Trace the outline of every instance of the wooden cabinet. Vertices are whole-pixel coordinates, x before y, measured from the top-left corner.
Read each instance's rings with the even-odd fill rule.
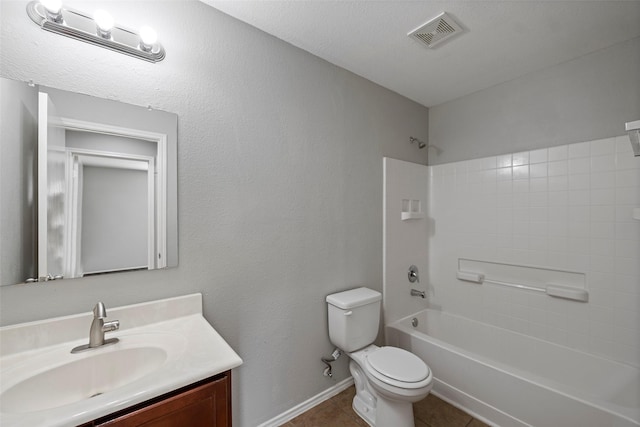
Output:
[[[132,407],[101,418],[81,427],[136,427],[140,426],[149,427],[212,427],[231,426],[231,370],[227,372]]]

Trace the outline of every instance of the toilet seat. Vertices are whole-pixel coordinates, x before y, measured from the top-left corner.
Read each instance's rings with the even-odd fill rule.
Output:
[[[392,347],[382,347],[374,351],[368,352],[365,356],[365,366],[368,373],[377,379],[387,384],[404,389],[416,389],[424,387],[431,381],[430,368],[417,356],[403,349]]]

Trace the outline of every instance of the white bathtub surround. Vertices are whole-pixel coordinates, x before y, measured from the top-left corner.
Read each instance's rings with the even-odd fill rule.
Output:
[[[429,299],[427,259],[429,220],[424,214],[428,209],[429,167],[422,165],[384,157],[383,162],[384,173],[383,248],[383,312],[385,324],[402,317],[409,313],[423,309],[428,300],[410,296],[410,290],[415,289],[426,292]],[[408,268],[414,264],[419,270],[420,282],[410,283],[407,276]]]
[[[404,348],[427,360],[435,375],[433,393],[492,425],[522,427],[529,425],[538,426],[574,426],[597,427],[605,426],[634,427],[640,426],[640,369],[504,329],[459,316],[428,309],[386,326],[386,333],[389,344]],[[414,318],[419,322],[417,327],[411,326]]]
[[[444,311],[614,361],[640,367],[640,222],[633,218],[634,209],[640,206],[640,157],[633,156],[627,135],[549,148],[432,166],[428,215],[433,225],[429,242],[429,304]],[[589,294],[587,303],[551,297],[540,292],[509,288],[486,282],[479,286],[456,278],[460,259],[573,272],[585,276],[584,288]],[[564,283],[551,280],[551,285]]]

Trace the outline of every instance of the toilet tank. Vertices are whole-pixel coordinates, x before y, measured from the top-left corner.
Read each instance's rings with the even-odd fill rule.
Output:
[[[380,315],[381,293],[365,287],[354,289],[329,295],[325,298],[328,305],[328,325],[330,341],[336,346],[346,352],[353,352],[373,343],[378,335]]]

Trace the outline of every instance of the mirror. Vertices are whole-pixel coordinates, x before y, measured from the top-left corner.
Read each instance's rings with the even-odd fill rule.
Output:
[[[4,285],[34,281],[44,281],[134,270],[172,267],[177,265],[177,118],[175,114],[45,87],[36,87],[2,78],[0,135],[2,142],[0,157],[0,284]]]

